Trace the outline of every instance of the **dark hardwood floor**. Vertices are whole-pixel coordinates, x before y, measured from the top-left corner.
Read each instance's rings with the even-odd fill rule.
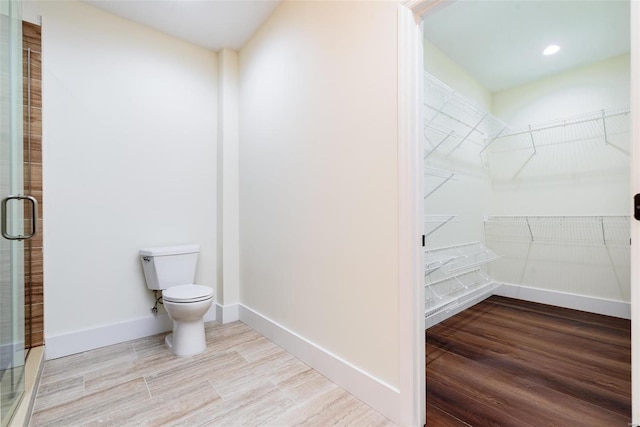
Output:
[[[427,427],[468,426],[479,427],[490,426],[560,426],[628,427],[631,417],[631,352],[630,321],[496,296],[492,297],[426,331]]]

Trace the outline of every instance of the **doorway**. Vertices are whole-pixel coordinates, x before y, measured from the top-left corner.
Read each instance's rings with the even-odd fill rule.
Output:
[[[453,2],[424,17],[425,35],[425,233],[427,240],[425,267],[426,288],[425,328],[463,311],[492,294],[628,319],[631,314],[631,270],[629,250],[631,133],[630,74],[631,53],[628,2]],[[561,49],[554,55],[543,55],[543,49],[556,44]],[[575,24],[588,23],[590,41]],[[598,25],[614,35],[597,32]],[[493,40],[481,40],[486,35],[495,35]]]

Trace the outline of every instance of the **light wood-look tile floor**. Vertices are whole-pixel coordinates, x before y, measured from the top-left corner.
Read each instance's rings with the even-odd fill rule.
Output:
[[[237,322],[224,325],[213,322],[206,325],[208,348],[204,353],[189,357],[176,357],[165,347],[163,334],[111,346],[46,362],[36,399],[30,426],[88,426],[103,425],[126,426],[284,426],[303,425],[394,426],[390,421],[243,323]]]

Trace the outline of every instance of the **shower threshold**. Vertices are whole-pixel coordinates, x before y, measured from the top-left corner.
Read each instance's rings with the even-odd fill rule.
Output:
[[[9,424],[9,427],[18,426],[28,426],[30,420],[40,379],[44,365],[44,346],[40,346],[29,349],[25,362],[25,371],[24,369],[25,381],[24,394]]]

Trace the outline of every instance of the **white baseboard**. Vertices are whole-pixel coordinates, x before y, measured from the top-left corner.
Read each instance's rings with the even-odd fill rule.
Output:
[[[232,304],[224,306],[220,305],[221,304],[216,304],[216,319],[223,324],[230,323],[239,320],[239,306],[241,305],[237,304]]]
[[[223,319],[223,306],[217,303],[215,305],[216,319]]]
[[[631,307],[630,303],[568,293],[504,283],[492,292],[496,295],[519,299],[561,307],[579,310],[621,318],[627,319],[631,319]]]
[[[45,335],[46,348],[45,353],[46,361],[102,347],[166,332],[172,330],[172,322],[163,310],[155,315],[100,327],[76,331],[55,335]],[[214,304],[204,316],[205,322],[216,321],[216,305]]]
[[[396,423],[400,424],[400,393],[398,389],[389,385],[301,336],[244,305],[239,305],[239,319],[266,337],[343,388],[350,393]]]

